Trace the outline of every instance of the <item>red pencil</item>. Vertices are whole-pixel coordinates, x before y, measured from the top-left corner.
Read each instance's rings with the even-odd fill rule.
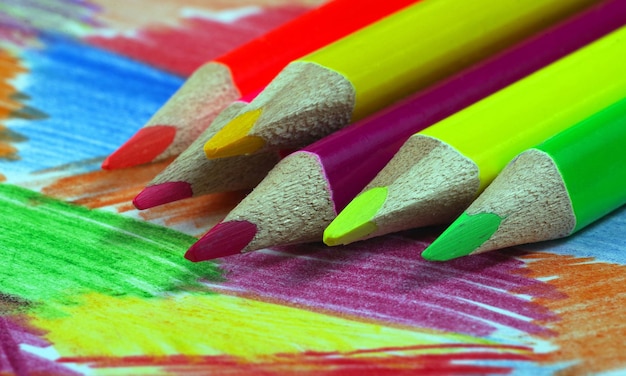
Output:
[[[536,36],[508,49],[500,54],[455,76],[425,92],[419,93],[384,111],[354,124],[283,159],[255,189],[220,223],[213,228],[189,249],[185,257],[192,261],[201,261],[273,246],[321,240],[324,229],[344,206],[360,192],[394,155],[407,138],[416,132],[458,111],[614,30],[626,23],[626,3],[622,0],[609,0],[602,3]]]
[[[105,169],[118,169],[165,159],[179,154],[191,144],[197,137],[228,104],[267,85],[281,69],[290,62],[330,43],[406,6],[418,0],[335,0],[321,6],[242,46],[200,67],[157,113],[131,138],[105,160],[101,167]]]

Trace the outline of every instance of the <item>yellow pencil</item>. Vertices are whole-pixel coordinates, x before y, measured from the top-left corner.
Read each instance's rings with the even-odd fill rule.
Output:
[[[513,157],[522,151],[579,122],[626,96],[626,75],[624,71],[624,58],[626,54],[626,26],[483,100],[412,136],[365,190],[350,203],[325,230],[324,241],[330,245],[344,244],[363,239],[411,228],[450,222],[464,210],[472,201],[495,177]]]
[[[218,158],[253,153],[265,149],[290,149],[302,147],[354,121],[362,118],[414,92],[421,90],[594,3],[594,0],[539,0],[529,1],[507,0],[427,0],[416,3],[340,40],[289,64],[266,88],[257,98],[244,108],[219,132],[204,145],[207,158]]]

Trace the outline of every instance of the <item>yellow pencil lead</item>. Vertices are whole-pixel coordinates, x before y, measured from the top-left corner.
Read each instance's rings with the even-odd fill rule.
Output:
[[[212,159],[230,157],[240,155],[252,154],[263,148],[265,141],[261,137],[249,135],[250,131],[254,126],[262,113],[262,109],[258,109],[245,112],[235,117],[227,124],[204,145],[204,151],[207,158]]]
[[[387,187],[375,187],[364,192],[351,201],[346,207],[329,225],[324,232],[323,239],[324,243],[331,246],[347,244],[364,239],[377,230],[377,226],[373,221],[374,218],[384,204],[387,197],[388,190]]]

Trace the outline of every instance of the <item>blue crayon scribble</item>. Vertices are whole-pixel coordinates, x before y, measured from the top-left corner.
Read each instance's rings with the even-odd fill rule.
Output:
[[[30,97],[29,105],[49,115],[46,119],[33,120],[11,119],[5,123],[8,128],[26,137],[29,141],[16,144],[19,159],[15,161],[0,161],[0,174],[5,175],[8,181],[46,169],[106,157],[134,134],[183,83],[183,78],[116,54],[63,37],[47,35],[41,38],[44,47],[24,49],[19,57],[29,71],[18,82],[19,90]],[[92,168],[96,168],[98,164],[92,164]]]

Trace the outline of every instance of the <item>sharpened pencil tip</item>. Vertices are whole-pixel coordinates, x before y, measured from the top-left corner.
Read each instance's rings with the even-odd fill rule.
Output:
[[[106,170],[111,170],[131,167],[152,162],[164,151],[172,144],[176,134],[176,128],[172,126],[162,125],[143,127],[133,136],[119,148],[104,160],[101,167]]]
[[[368,235],[376,231],[377,227],[375,223],[369,221],[364,223],[353,226],[348,232],[337,234],[336,235],[332,228],[329,232],[325,231],[323,239],[324,243],[329,246],[345,245],[364,239]]]
[[[262,112],[262,108],[257,110],[245,112],[235,117],[218,132],[208,141],[204,144],[204,151],[208,159],[215,159],[255,153],[265,146],[265,141],[261,137],[253,136],[248,134],[255,124]]]
[[[214,159],[232,157],[236,156],[252,154],[262,149],[266,142],[262,138],[254,136],[246,136],[234,141],[227,145],[224,145],[220,147],[213,147],[205,145],[204,150],[205,154],[208,159]]]
[[[377,230],[377,226],[372,220],[378,212],[385,202],[388,191],[387,187],[375,187],[362,193],[349,203],[327,227],[324,232],[323,239],[324,243],[331,246],[347,244],[364,239]]]
[[[456,220],[428,247],[422,253],[423,258],[430,261],[446,261],[472,254],[475,251],[495,234],[498,229],[503,218],[493,213],[480,213],[471,215],[464,213]]]
[[[253,239],[257,232],[257,226],[247,221],[232,221],[230,222],[221,222],[215,226],[199,240],[189,248],[185,255],[188,260],[195,262],[209,260],[241,253],[245,248]]]
[[[133,204],[137,209],[142,210],[191,197],[193,196],[193,191],[190,184],[186,182],[168,182],[145,187],[133,200]]]

